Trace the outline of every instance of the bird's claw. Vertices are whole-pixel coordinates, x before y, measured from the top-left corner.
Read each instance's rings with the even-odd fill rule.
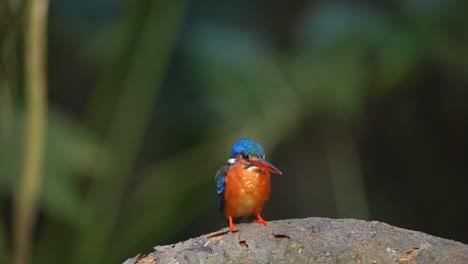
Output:
[[[257,215],[257,220],[254,220],[253,223],[258,223],[262,224],[266,226],[268,225],[267,221],[266,221],[259,215]]]

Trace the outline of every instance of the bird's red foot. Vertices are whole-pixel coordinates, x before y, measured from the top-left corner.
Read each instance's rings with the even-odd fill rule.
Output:
[[[257,216],[257,220],[252,221],[255,223],[259,223],[264,225],[267,226],[268,224],[260,215],[259,213]]]
[[[236,225],[234,224],[231,216],[228,216],[229,223],[229,227],[231,231],[232,232],[238,231],[237,230]]]

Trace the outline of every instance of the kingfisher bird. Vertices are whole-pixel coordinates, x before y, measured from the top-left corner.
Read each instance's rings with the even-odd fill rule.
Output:
[[[216,174],[215,179],[217,186],[217,193],[219,196],[219,206],[220,212],[226,216],[229,222],[229,227],[232,232],[236,231],[236,227],[233,222],[233,218],[245,216],[254,216],[257,218],[253,222],[259,223],[266,226],[267,222],[260,215],[263,208],[264,204],[269,198],[271,186],[270,181],[270,172],[276,174],[282,174],[279,170],[265,159],[263,147],[255,141],[245,138],[241,138],[233,144],[227,164],[221,167]]]

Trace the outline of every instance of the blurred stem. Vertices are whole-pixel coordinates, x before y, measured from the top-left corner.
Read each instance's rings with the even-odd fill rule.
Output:
[[[0,70],[0,146],[4,146],[0,150],[0,166],[7,166],[4,163],[11,140],[12,109],[11,102],[11,94],[5,77]],[[6,263],[8,258],[7,254],[6,249],[4,226],[3,208],[0,208],[0,259],[0,263]],[[4,176],[0,174],[0,177]],[[2,183],[4,181],[0,179]]]
[[[86,222],[85,231],[79,244],[83,248],[78,248],[80,263],[102,263],[109,247],[110,239],[118,218],[120,207],[127,184],[130,178],[134,163],[141,147],[148,122],[165,74],[170,57],[175,44],[185,9],[185,1],[162,2],[158,1],[150,1],[142,24],[137,24],[141,29],[136,43],[132,50],[131,57],[126,67],[125,77],[122,83],[122,91],[118,99],[115,113],[108,131],[109,145],[112,149],[113,163],[109,166],[101,166],[96,173],[100,176],[92,187],[88,203],[91,207],[88,213],[91,218]],[[115,78],[114,74],[110,74],[107,78]],[[99,165],[106,162],[98,162]]]
[[[5,69],[8,62],[6,58],[6,54],[11,51],[6,44],[8,39],[7,34],[9,30],[9,7],[7,1],[0,1],[0,147],[0,167],[6,171],[6,166],[8,166],[6,159],[8,151],[11,147],[10,145],[12,133],[12,96],[7,78],[6,69]],[[7,263],[9,257],[7,252],[6,243],[4,208],[3,202],[0,206],[0,263]],[[4,183],[6,180],[1,178],[6,176],[1,172],[0,173],[0,184]]]
[[[48,0],[36,0],[30,2],[27,18],[28,20],[25,31],[25,79],[26,101],[25,142],[23,171],[19,183],[15,201],[14,242],[13,264],[23,264],[28,262],[30,255],[32,240],[32,232],[34,223],[41,178],[45,127],[47,102],[46,101],[46,65],[45,60],[46,56]]]
[[[341,218],[345,217],[350,219],[350,217],[364,220],[369,218],[369,212],[365,189],[363,176],[361,170],[359,156],[352,134],[352,130],[345,121],[338,121],[332,126],[327,128],[323,135],[323,141],[325,145],[325,149],[329,167],[330,174],[337,212],[337,216]]]
[[[5,77],[0,72],[0,143],[3,147],[11,141],[12,125],[12,101],[10,89],[7,81]],[[6,154],[3,151],[2,154]]]

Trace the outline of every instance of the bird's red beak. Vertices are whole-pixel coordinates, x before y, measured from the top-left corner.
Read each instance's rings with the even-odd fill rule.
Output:
[[[277,169],[277,168],[267,161],[261,158],[259,158],[251,162],[252,165],[253,163],[253,165],[264,169],[273,173],[281,175],[283,173]]]

